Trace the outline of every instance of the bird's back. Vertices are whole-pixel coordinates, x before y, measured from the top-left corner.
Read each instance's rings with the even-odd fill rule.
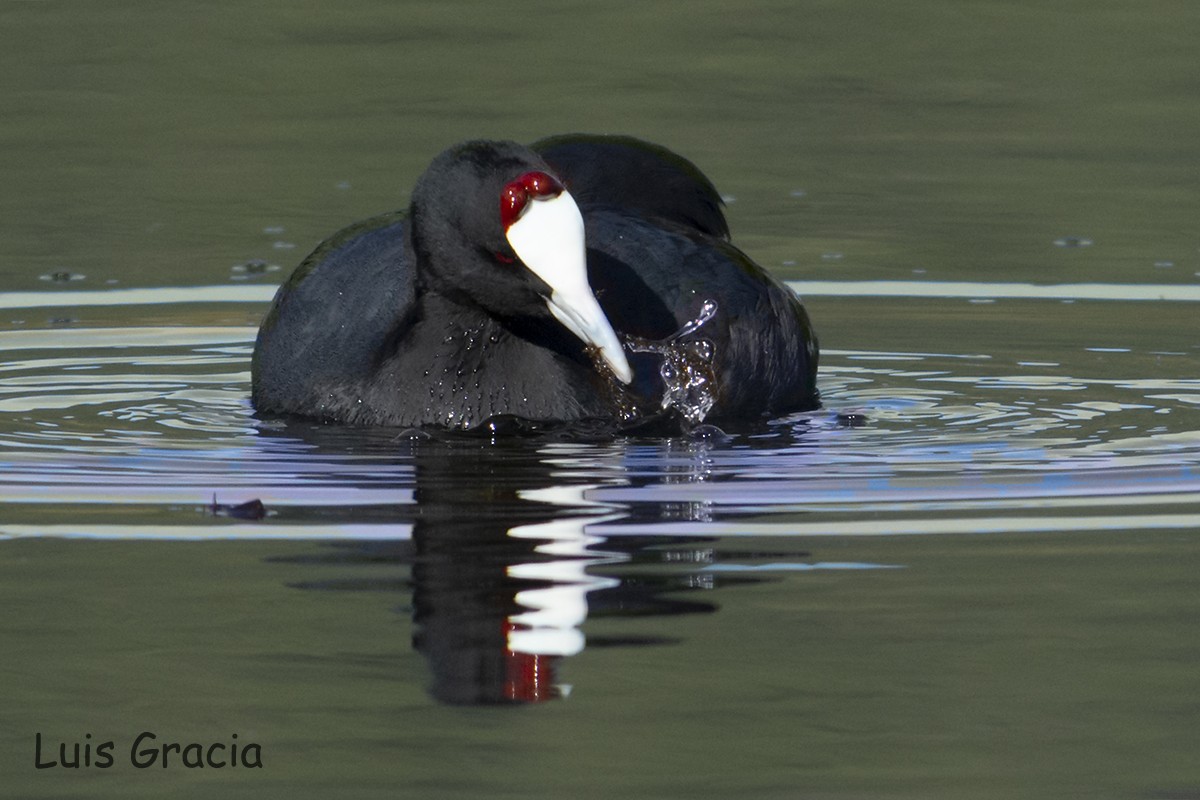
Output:
[[[365,220],[340,231],[310,254],[278,291],[259,332],[252,363],[252,398],[259,412],[294,414],[341,418],[334,406],[346,401],[347,387],[361,386],[373,373],[381,356],[390,350],[389,343],[402,333],[415,296],[412,256],[404,213],[396,212]]]

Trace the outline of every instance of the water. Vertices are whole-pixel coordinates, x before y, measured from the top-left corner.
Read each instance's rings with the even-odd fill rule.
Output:
[[[0,262],[0,794],[23,797],[731,797],[1200,797],[1197,685],[1200,458],[1196,109],[1189,96],[1198,13],[1185,3],[1091,7],[773,4],[732,16],[721,2],[624,7],[392,5],[365,0],[336,8],[314,3],[184,9],[147,3],[0,5],[8,108],[1,119]],[[248,403],[249,349],[274,286],[319,239],[347,222],[402,205],[413,179],[445,144],[480,135],[528,140],[565,130],[632,131],[694,157],[727,195],[735,242],[802,292],[822,339],[821,409],[727,435],[702,427],[680,439],[433,436],[256,420]],[[143,730],[163,741],[261,743],[263,768],[133,768],[128,750]],[[35,734],[53,748],[114,741],[112,768],[36,769]]]
[[[664,387],[660,410],[673,409],[687,425],[693,427],[703,422],[715,401],[715,375],[712,368],[714,347],[711,341],[702,336],[688,339],[716,314],[719,305],[713,300],[705,299],[693,320],[689,320],[678,330],[662,341],[651,341],[636,337],[627,337],[626,346],[633,352],[651,353],[663,356],[659,371]]]

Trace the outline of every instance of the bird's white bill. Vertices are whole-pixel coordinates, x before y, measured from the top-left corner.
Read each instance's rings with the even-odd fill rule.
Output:
[[[583,219],[575,202],[568,192],[564,191],[555,197],[529,200],[527,208],[520,218],[509,226],[506,235],[514,251],[524,264],[551,288],[552,293],[546,300],[548,308],[556,319],[581,340],[596,347],[615,375],[624,383],[632,382],[632,372],[620,342],[595,298],[587,279],[585,242]]]

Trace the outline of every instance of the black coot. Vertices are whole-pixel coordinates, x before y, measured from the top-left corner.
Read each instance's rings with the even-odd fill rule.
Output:
[[[262,415],[297,415],[335,422],[412,427],[472,428],[502,420],[544,423],[599,421],[624,428],[666,418],[725,422],[757,419],[816,407],[817,342],[804,309],[792,291],[730,244],[718,193],[693,164],[664,148],[627,137],[572,135],[546,139],[528,147],[509,142],[471,141],[439,154],[416,184],[408,211],[382,215],[346,228],[319,246],[279,290],[259,333],[253,359],[253,403]],[[716,312],[696,326],[706,302]]]

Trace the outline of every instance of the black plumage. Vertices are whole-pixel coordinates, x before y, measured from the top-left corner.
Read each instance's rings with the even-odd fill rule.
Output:
[[[577,202],[586,234],[586,272],[596,300],[617,336],[661,341],[696,316],[704,300],[716,301],[717,313],[689,338],[711,342],[711,423],[756,419],[816,407],[817,342],[805,311],[794,293],[730,243],[718,193],[694,165],[664,148],[627,137],[575,135],[547,139],[528,147],[509,142],[467,142],[440,154],[416,184],[408,211],[382,215],[346,228],[319,246],[280,289],[260,330],[253,358],[253,401],[260,414],[305,416],[335,422],[412,427],[475,428],[499,417],[539,423],[609,422],[620,428],[659,417],[664,388],[661,354],[624,351],[633,375],[627,386],[597,356],[597,350],[563,325],[547,305],[554,287],[524,264],[507,238],[500,210],[501,193],[523,174],[549,175]]]

